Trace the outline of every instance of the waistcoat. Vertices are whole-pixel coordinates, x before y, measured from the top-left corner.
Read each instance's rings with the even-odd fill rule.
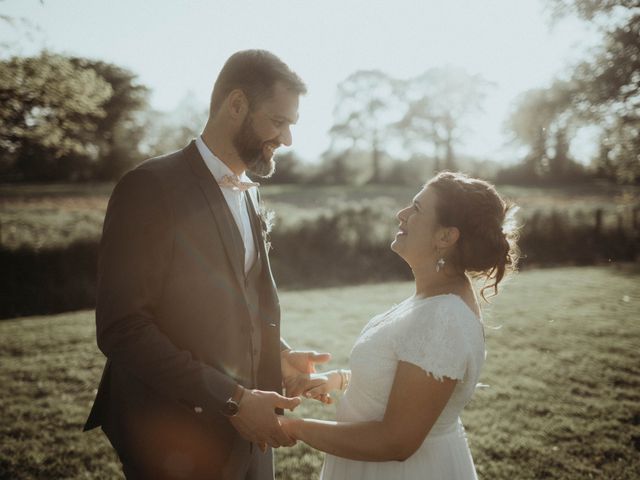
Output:
[[[261,227],[252,207],[248,203],[248,191],[245,194],[245,206],[248,212],[257,253],[255,261],[249,270],[244,276],[244,290],[248,308],[250,320],[248,341],[252,360],[252,372],[250,381],[251,385],[243,385],[248,388],[258,388],[259,381],[258,376],[262,351],[262,331],[260,309],[260,296],[263,278],[263,264],[261,248],[262,237],[259,233]],[[231,228],[235,245],[242,246],[243,244],[242,238],[237,228]],[[238,248],[239,254],[235,260],[244,266],[244,249]],[[230,212],[226,209],[231,225],[237,226]]]

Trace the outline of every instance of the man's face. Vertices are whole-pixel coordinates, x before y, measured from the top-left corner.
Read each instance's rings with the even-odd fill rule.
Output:
[[[272,96],[259,103],[254,110],[247,114],[240,128],[233,139],[234,146],[248,171],[262,177],[268,177],[272,175],[275,169],[273,158],[275,150],[281,145],[289,146],[292,144],[291,125],[295,124],[298,118],[298,111],[299,95],[289,90],[278,81],[274,86]]]

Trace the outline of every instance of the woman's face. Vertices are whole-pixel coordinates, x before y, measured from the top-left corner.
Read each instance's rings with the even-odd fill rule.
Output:
[[[435,190],[426,186],[415,196],[411,204],[398,212],[396,216],[400,223],[398,232],[391,245],[391,249],[399,255],[413,268],[428,263],[434,263],[437,254],[436,247],[436,234],[439,229],[435,208],[436,196]]]

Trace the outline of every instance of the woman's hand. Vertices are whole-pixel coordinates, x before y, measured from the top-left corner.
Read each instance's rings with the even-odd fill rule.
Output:
[[[315,364],[328,362],[331,356],[327,353],[319,353],[312,351],[303,351],[285,350],[281,352],[281,366],[283,378],[283,383],[288,397],[300,396],[304,392],[320,383],[320,382],[311,383],[310,376],[316,372],[315,368]]]
[[[296,441],[300,439],[301,429],[303,422],[301,419],[294,417],[278,416],[278,420],[282,429],[288,436]]]
[[[330,395],[330,392],[340,389],[342,382],[342,377],[338,370],[332,370],[327,372],[310,374],[310,379],[309,388],[305,389],[304,396],[307,398],[313,398],[320,399],[323,403],[330,404],[334,402]]]

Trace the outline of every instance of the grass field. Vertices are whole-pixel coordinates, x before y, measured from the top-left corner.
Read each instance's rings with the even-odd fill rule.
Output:
[[[488,356],[481,382],[489,386],[478,389],[463,418],[480,478],[491,479],[640,479],[640,270],[613,266],[538,270],[527,271],[515,277],[485,312]],[[0,381],[3,386],[0,427],[0,479],[121,478],[115,456],[100,432],[80,433],[105,361],[96,346],[92,311],[86,311],[48,317],[33,317],[0,322]],[[354,287],[281,293],[284,334],[294,346],[331,351],[334,355],[330,368],[346,365],[352,343],[369,317],[412,294],[410,283],[395,283]],[[322,455],[302,445],[276,452],[278,479],[317,479]],[[334,410],[307,401],[301,409],[304,416],[331,418]]]
[[[94,239],[99,237],[108,199],[114,184],[0,185],[0,247],[14,249],[22,246],[39,248],[60,247],[77,240]],[[268,185],[260,188],[266,205],[276,213],[276,228],[295,226],[303,219],[313,218],[347,204],[368,204],[375,201],[375,208],[389,213],[389,224],[394,223],[393,216],[398,209],[406,205],[419,189],[415,187],[384,185],[344,186],[279,185]],[[608,184],[593,184],[551,188],[531,188],[507,186],[498,187],[499,191],[522,207],[521,219],[525,219],[535,212],[560,211],[579,221],[593,222],[593,212],[597,209],[604,210],[604,224],[614,224],[617,220],[617,214],[622,213],[628,220],[632,210],[640,205],[640,188],[631,186],[624,187]]]

